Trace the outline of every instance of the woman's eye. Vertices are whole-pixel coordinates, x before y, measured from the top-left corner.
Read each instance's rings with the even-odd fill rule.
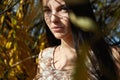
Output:
[[[42,11],[46,12],[49,12],[51,10],[48,9],[46,9]]]
[[[44,12],[48,12],[52,11],[48,8],[43,9]]]
[[[68,8],[66,6],[62,6],[61,9],[62,10],[68,11]]]

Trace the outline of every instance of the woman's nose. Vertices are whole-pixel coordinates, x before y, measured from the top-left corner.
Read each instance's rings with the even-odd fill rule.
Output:
[[[58,13],[52,13],[51,18],[51,22],[55,22],[53,23],[58,22],[59,22],[59,15],[56,14]]]

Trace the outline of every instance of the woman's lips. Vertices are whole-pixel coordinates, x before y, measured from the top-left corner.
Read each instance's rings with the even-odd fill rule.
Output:
[[[63,31],[63,27],[56,26],[51,28],[54,32],[58,32]]]

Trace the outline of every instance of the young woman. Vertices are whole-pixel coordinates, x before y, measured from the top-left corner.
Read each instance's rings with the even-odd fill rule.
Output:
[[[94,38],[93,37],[95,34],[91,32],[86,32],[82,30],[78,27],[72,24],[72,23],[69,17],[69,12],[72,11],[77,16],[87,17],[93,20],[95,20],[94,15],[91,8],[89,1],[88,1],[83,4],[82,4],[71,6],[64,1],[66,0],[43,0],[41,1],[42,5],[42,8],[44,16],[45,25],[47,42],[47,48],[40,52],[38,59],[39,59],[38,66],[37,74],[34,80],[73,80],[71,79],[78,80],[117,80],[116,67],[116,66],[111,55],[111,53],[110,49],[102,37],[98,39],[99,40],[93,41]],[[83,48],[87,43],[87,49]],[[87,57],[83,55],[87,53]],[[79,76],[79,79],[75,77],[77,76],[75,75]]]

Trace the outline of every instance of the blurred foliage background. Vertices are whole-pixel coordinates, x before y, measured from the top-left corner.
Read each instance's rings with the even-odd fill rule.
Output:
[[[45,46],[46,41],[44,37],[45,36],[45,32],[43,26],[42,27],[41,14],[41,6],[39,0],[0,0],[0,80],[32,80],[36,73],[36,67],[38,52],[39,54],[40,50],[44,48]],[[101,34],[104,36],[105,36],[106,41],[111,45],[109,46],[120,46],[120,4],[119,0],[91,0],[91,3],[98,23],[102,32]]]

